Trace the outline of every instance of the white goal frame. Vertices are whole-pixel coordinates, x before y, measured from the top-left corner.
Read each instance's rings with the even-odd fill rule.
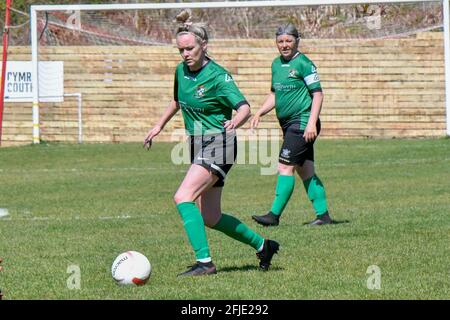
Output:
[[[32,107],[33,119],[33,143],[37,145],[40,141],[39,114],[38,69],[38,50],[37,27],[37,11],[64,11],[71,10],[76,11],[99,10],[125,10],[148,9],[169,9],[200,8],[228,8],[251,7],[270,7],[293,6],[303,6],[363,4],[402,3],[427,2],[442,2],[443,10],[444,37],[445,89],[446,127],[447,136],[450,136],[450,28],[449,21],[450,17],[449,8],[449,0],[353,0],[288,0],[280,1],[273,0],[269,1],[244,1],[222,2],[200,2],[178,3],[140,3],[118,4],[101,4],[91,5],[87,4],[69,5],[30,5],[31,29],[32,59],[33,70],[32,74],[33,96],[33,103]]]

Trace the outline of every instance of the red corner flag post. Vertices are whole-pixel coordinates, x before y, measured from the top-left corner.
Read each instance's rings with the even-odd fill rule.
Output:
[[[0,89],[0,144],[1,146],[2,134],[2,123],[3,119],[4,101],[5,82],[6,68],[7,56],[8,42],[9,34],[10,18],[10,14],[11,0],[6,0],[5,22],[3,34],[3,50],[2,69]]]

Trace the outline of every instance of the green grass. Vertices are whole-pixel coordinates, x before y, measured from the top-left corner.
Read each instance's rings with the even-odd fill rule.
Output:
[[[0,149],[0,208],[7,208],[10,215],[0,219],[0,255],[4,260],[4,269],[0,274],[0,285],[7,299],[450,299],[450,139],[428,139],[421,140],[319,140],[316,145],[316,169],[326,187],[330,210],[334,219],[345,223],[313,228],[302,225],[315,217],[298,176],[294,193],[278,228],[263,228],[254,224],[250,215],[264,213],[270,208],[277,176],[260,175],[260,165],[236,165],[230,172],[223,195],[223,210],[236,216],[263,235],[278,240],[282,247],[269,272],[259,272],[254,250],[213,230],[208,230],[210,248],[219,273],[215,276],[192,278],[177,278],[176,274],[193,262],[194,257],[171,197],[184,176],[187,165],[175,166],[170,162],[171,144],[156,143],[150,152],[145,152],[139,144],[97,145],[69,145],[51,144]],[[153,271],[148,284],[143,287],[118,287],[111,278],[110,267],[115,257],[126,249],[143,252],[152,263]],[[365,272],[371,264],[381,268],[381,290],[368,290],[366,283],[370,275]],[[66,269],[71,265],[79,265],[81,272],[81,290],[68,290],[66,283],[70,275]]]

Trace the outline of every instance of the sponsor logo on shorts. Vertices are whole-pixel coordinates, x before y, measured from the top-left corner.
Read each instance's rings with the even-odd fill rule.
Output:
[[[282,157],[285,158],[290,158],[290,156],[291,150],[287,149],[282,149],[281,154]]]

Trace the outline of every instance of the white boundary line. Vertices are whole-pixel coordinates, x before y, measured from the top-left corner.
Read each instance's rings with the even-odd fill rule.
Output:
[[[186,170],[176,170],[181,165],[172,165],[175,167],[159,168],[144,167],[114,168],[102,168],[86,169],[78,168],[56,169],[6,169],[0,168],[0,173],[9,174],[7,173],[16,174],[45,173],[81,173],[104,172],[119,172],[140,171],[144,172],[157,170],[159,172],[186,172]],[[316,163],[316,165],[323,168],[330,167],[340,167],[347,166],[345,167],[362,166],[384,166],[388,163],[389,166],[394,165],[417,164],[443,162],[449,162],[450,158],[437,158],[435,159],[404,159],[377,161],[369,162],[369,161],[345,162],[337,163],[339,162],[332,162]],[[235,163],[235,165],[243,165],[238,168],[241,169],[252,169],[256,166],[261,167],[266,167],[259,164],[241,164]],[[185,166],[190,164],[181,164]]]
[[[119,220],[138,219],[142,219],[151,217],[155,217],[158,215],[153,214],[139,215],[133,216],[126,214],[127,215],[107,216],[92,216],[88,217],[78,216],[63,217],[57,216],[41,216],[19,217],[14,217],[10,215],[7,217],[0,220],[7,221],[69,221],[100,220]]]
[[[90,217],[76,216],[63,217],[57,216],[32,216],[28,217],[10,216],[0,219],[0,224],[2,221],[7,222],[25,221],[34,222],[59,221],[86,221],[99,220],[103,221],[110,220],[121,220],[144,219],[160,217],[162,215],[150,214],[138,215],[133,216],[126,214],[122,215],[110,216],[88,216]],[[383,206],[368,206],[361,206],[356,209],[349,209],[348,212],[352,213],[352,211],[357,212],[364,210],[368,212],[382,209]],[[435,204],[422,204],[423,208],[432,209],[444,209],[450,208],[449,204],[442,203],[437,205]],[[401,209],[405,209],[405,207],[389,207],[390,210],[393,211]],[[417,204],[412,206],[412,209],[422,209],[421,205]]]
[[[0,208],[0,218],[2,218],[9,215],[8,209],[4,208]]]

